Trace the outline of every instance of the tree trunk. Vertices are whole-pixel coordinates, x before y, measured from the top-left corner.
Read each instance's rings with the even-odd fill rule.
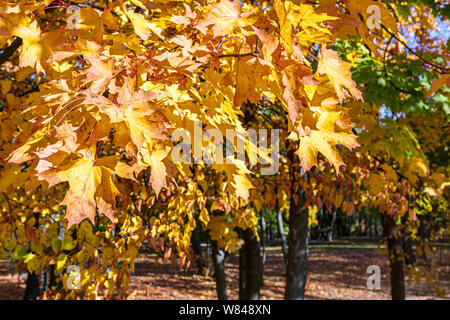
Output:
[[[333,209],[331,220],[327,234],[327,240],[331,242],[332,240],[333,242],[333,235],[334,225],[336,218],[336,211],[337,210]]]
[[[265,211],[261,210],[261,230],[260,235],[261,233],[260,240],[260,247],[262,247],[262,253],[260,269],[260,286],[261,288],[264,284],[264,276],[263,278],[264,272],[264,268],[266,260],[266,244],[268,241],[268,237],[267,228],[268,230],[264,216],[264,212]]]
[[[416,264],[416,260],[413,248],[413,242],[411,238],[411,236],[409,232],[406,232],[404,237],[403,246],[405,261],[406,264],[412,266],[414,266]]]
[[[281,241],[283,256],[283,258],[286,266],[287,263],[287,247],[286,238],[283,225],[283,220],[282,213],[280,207],[280,205],[278,199],[276,201],[276,209],[277,217],[278,229]]]
[[[261,234],[260,238],[262,250],[262,258],[261,265],[262,263],[262,268],[263,270],[266,260],[266,253],[267,233],[267,228],[265,219],[263,213],[263,211],[261,211],[261,230],[260,234]]]
[[[24,300],[36,300],[40,295],[40,283],[39,272],[37,275],[34,271],[33,273],[27,272],[28,273],[26,286],[24,296]],[[36,221],[33,227],[38,228],[39,228],[39,212],[34,212],[34,217]],[[22,41],[20,41],[21,45]]]
[[[216,288],[218,300],[227,300],[226,278],[225,269],[225,261],[226,257],[224,249],[219,249],[216,241],[212,241],[212,248],[213,260],[215,271],[214,275],[216,282]]]
[[[62,287],[62,283],[61,282],[57,283],[57,278],[55,268],[56,270],[56,265],[54,264],[52,265],[50,265],[50,272],[49,270],[50,275],[49,284],[49,288],[55,288],[59,289]]]
[[[260,243],[250,228],[242,231],[244,242],[243,247],[240,252],[240,268],[240,276],[242,273],[242,278],[243,282],[240,281],[240,299],[247,300],[258,300],[260,297],[260,290],[262,282],[262,267],[261,260]]]
[[[406,265],[409,265],[414,266],[416,263],[416,259],[413,248],[413,240],[411,236],[411,232],[405,229],[409,218],[409,214],[405,214],[402,218],[402,223],[405,228],[402,228],[401,234],[403,242],[404,257]],[[410,200],[409,198],[408,196],[408,200]]]
[[[202,274],[207,265],[206,264],[203,258],[203,255],[201,245],[200,236],[201,228],[200,223],[198,223],[192,234],[191,239],[191,243],[193,251],[196,257],[195,256],[196,267],[197,265],[198,274]]]
[[[36,300],[40,295],[40,282],[39,275],[34,272],[32,273],[28,272],[27,280],[24,297],[24,300]]]
[[[391,294],[392,300],[404,300],[405,298],[404,266],[404,260],[403,251],[402,240],[400,236],[396,231],[395,222],[391,216],[384,214],[382,216],[384,238],[387,245],[389,257],[390,270],[391,290]]]
[[[247,269],[246,271],[247,266],[246,262],[245,245],[242,245],[239,251],[239,300],[245,300],[247,280]],[[241,239],[243,239],[243,231],[239,229],[239,234]]]
[[[308,272],[308,240],[307,236],[308,228],[308,209],[303,207],[305,200],[305,193],[296,182],[295,179],[292,179],[291,196],[289,215],[288,257],[288,262],[286,272],[286,282],[285,299],[290,300],[303,300]],[[299,195],[296,203],[294,195]]]

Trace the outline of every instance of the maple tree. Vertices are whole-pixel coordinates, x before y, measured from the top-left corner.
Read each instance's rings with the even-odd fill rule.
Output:
[[[423,10],[440,12],[438,8],[417,5],[417,16],[411,18],[401,5],[378,2],[330,1],[270,1],[258,3],[251,1],[55,1],[0,2],[0,44],[3,48],[1,91],[2,101],[0,190],[3,196],[0,229],[0,257],[11,256],[19,268],[33,274],[45,269],[59,278],[59,286],[67,286],[65,269],[72,264],[82,266],[82,291],[60,290],[46,292],[46,298],[111,297],[117,292],[126,296],[134,262],[145,242],[166,259],[177,259],[182,268],[191,262],[191,235],[199,225],[207,232],[217,252],[249,248],[256,240],[263,207],[270,211],[277,206],[288,213],[289,228],[286,299],[303,299],[307,275],[307,233],[314,216],[322,206],[340,208],[348,214],[369,205],[387,217],[411,216],[408,232],[415,232],[414,200],[432,197],[442,213],[448,205],[442,198],[448,176],[445,160],[430,171],[430,154],[440,152],[445,156],[449,138],[430,144],[429,130],[415,128],[431,113],[437,130],[443,127],[448,115],[448,71],[437,58],[433,63],[407,47],[398,25],[416,26]],[[244,137],[248,128],[282,129],[279,173],[273,177],[259,174],[271,150],[245,141],[243,151],[234,146],[231,154],[222,152],[225,143],[205,138],[212,129],[226,137],[228,129]],[[172,162],[179,141],[173,138],[180,129],[188,130],[194,158],[187,162]],[[367,7],[376,3],[381,11],[381,29],[369,30]],[[247,281],[252,287],[246,296],[259,297],[258,274],[248,274]],[[405,115],[404,119],[379,118],[382,108]],[[225,162],[206,163],[207,155],[224,155]],[[435,55],[443,55],[443,42],[433,45]],[[245,151],[247,160],[234,156]],[[408,56],[405,51],[414,52],[419,59]],[[71,4],[79,5],[77,10],[67,10]],[[201,130],[199,141],[193,132]]]

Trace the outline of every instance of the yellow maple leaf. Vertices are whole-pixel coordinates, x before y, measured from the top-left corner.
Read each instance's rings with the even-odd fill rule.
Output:
[[[356,88],[356,83],[352,80],[351,73],[351,64],[343,61],[340,59],[337,52],[322,47],[321,52],[320,59],[318,65],[317,72],[322,75],[326,74],[335,88],[338,97],[341,103],[348,95],[344,89],[346,89],[356,98],[362,100],[362,95],[360,91]]]
[[[137,35],[145,41],[149,40],[154,34],[161,39],[165,39],[162,35],[163,30],[159,27],[157,23],[147,20],[144,15],[130,11],[127,11],[126,14],[132,23],[132,24]]]
[[[111,156],[95,159],[95,148],[81,150],[80,153],[84,156],[63,168],[58,169],[52,168],[50,163],[45,160],[40,160],[40,166],[41,170],[38,171],[39,178],[48,182],[50,186],[66,181],[69,183],[69,188],[61,204],[67,206],[66,215],[68,222],[68,228],[74,224],[76,224],[87,218],[94,223],[97,207],[99,214],[105,214],[112,222],[115,209],[115,197],[120,194],[112,179],[112,174],[122,174],[123,178],[129,176],[129,172],[134,169],[130,167],[126,170],[116,156]],[[116,170],[116,166],[120,166],[120,170]]]
[[[293,52],[292,45],[293,38],[292,33],[292,25],[288,17],[284,3],[284,1],[276,0],[274,4],[274,8],[276,11],[278,17],[278,21],[280,33],[280,41],[288,55]]]
[[[214,32],[214,37],[218,37],[228,35],[234,32],[236,28],[249,26],[256,21],[256,18],[252,17],[253,12],[241,12],[241,9],[239,1],[222,0],[218,3],[210,6],[210,10],[205,19],[199,22],[196,26],[201,32],[206,33],[207,31],[207,27],[211,25]]]
[[[354,135],[346,133],[323,132],[316,130],[312,130],[310,135],[300,137],[300,146],[297,153],[301,161],[302,166],[305,170],[309,170],[312,166],[317,166],[317,158],[318,152],[324,155],[327,160],[335,167],[337,173],[339,173],[340,166],[345,165],[336,149],[335,145],[342,145],[350,149],[352,149],[359,146]]]
[[[36,68],[36,72],[45,72],[41,60],[44,57],[45,51],[49,49],[45,44],[44,37],[41,37],[41,30],[38,24],[37,20],[33,20],[26,16],[21,16],[16,18],[14,25],[11,29],[11,34],[22,39],[22,48],[19,60],[20,67],[29,67]]]

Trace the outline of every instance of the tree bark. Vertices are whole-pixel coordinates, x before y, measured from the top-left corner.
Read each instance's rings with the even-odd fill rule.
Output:
[[[405,259],[405,263],[408,265],[412,266],[416,265],[416,260],[413,248],[413,242],[411,238],[410,239],[411,236],[409,232],[405,232],[403,244],[403,247]]]
[[[287,245],[286,236],[284,231],[283,222],[282,211],[281,213],[280,205],[278,199],[276,201],[276,209],[277,217],[278,229],[281,241],[283,256],[284,262],[286,266],[287,263]]]
[[[330,214],[332,215],[331,220],[328,231],[327,232],[327,239],[329,242],[333,241],[333,234],[334,226],[336,218],[336,211],[333,207],[333,212]]]
[[[245,249],[245,245],[246,244],[242,245],[239,251],[239,300],[245,300],[246,295],[247,277],[247,272],[246,267],[247,269],[246,256]],[[243,239],[243,231],[239,229],[239,234],[241,239]]]
[[[260,296],[260,290],[262,283],[262,265],[260,247],[260,243],[250,228],[245,230],[240,230],[240,234],[244,242],[244,243],[239,252],[239,300],[259,300]]]
[[[27,281],[24,296],[24,300],[36,300],[40,295],[40,276],[39,278],[40,273],[31,272],[33,273],[28,272]],[[34,217],[36,221],[33,227],[38,228],[39,228],[39,212],[34,212]],[[22,43],[21,39],[20,41],[20,45]]]
[[[300,187],[293,178],[291,190],[291,201],[289,213],[289,225],[288,248],[288,262],[286,272],[286,281],[285,300],[304,300],[304,295],[308,272],[308,240],[307,236],[308,230],[308,209],[303,207],[305,200],[305,193]],[[298,195],[298,200],[296,203],[294,195]]]
[[[263,213],[263,211],[261,211],[261,226],[260,239],[262,250],[262,258],[261,262],[262,266],[262,270],[263,270],[266,260],[266,252],[267,234],[267,228],[265,219]]]
[[[416,263],[416,259],[413,248],[413,240],[411,236],[411,232],[409,232],[406,228],[407,223],[409,218],[409,214],[410,213],[406,214],[402,217],[402,224],[406,227],[402,229],[401,234],[403,242],[403,244],[404,256],[406,265],[409,265],[414,266]],[[408,197],[408,201],[410,201],[410,197]]]
[[[239,230],[240,237],[245,241],[239,252],[239,300],[259,300],[260,296],[260,289],[262,285],[263,271],[261,255],[261,248],[260,243],[251,229]]]
[[[259,300],[260,296],[260,291],[262,280],[262,268],[261,260],[260,243],[255,235],[251,229],[247,229],[243,231],[245,252],[246,272],[246,284],[244,296],[244,300]]]
[[[218,300],[227,300],[226,278],[225,269],[225,261],[226,257],[224,249],[219,249],[216,241],[212,241],[212,248],[213,260],[215,271],[216,288]]]
[[[34,272],[32,273],[28,272],[27,280],[24,297],[24,300],[36,300],[40,295],[40,284],[39,275]]]
[[[1,65],[9,59],[22,44],[23,42],[21,38],[17,38],[13,40],[13,42],[7,47],[6,47],[0,55],[0,65]]]
[[[191,243],[193,251],[196,256],[195,260],[198,272],[198,274],[202,274],[207,265],[206,264],[203,258],[203,254],[202,252],[200,236],[201,228],[200,224],[198,223],[192,234],[191,239]]]
[[[404,300],[405,298],[404,264],[403,248],[402,244],[402,240],[400,236],[396,230],[395,222],[391,216],[384,214],[382,216],[384,238],[387,245],[389,257],[390,270],[391,290],[391,294],[392,300]]]

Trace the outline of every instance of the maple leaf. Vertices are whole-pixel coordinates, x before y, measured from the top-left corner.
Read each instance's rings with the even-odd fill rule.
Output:
[[[253,29],[258,37],[262,43],[263,44],[262,51],[264,55],[264,59],[269,62],[272,61],[272,55],[276,50],[279,47],[280,41],[275,35],[275,34],[267,32],[262,29],[252,26]]]
[[[74,224],[76,224],[87,218],[93,223],[95,223],[96,208],[100,214],[105,214],[112,222],[115,209],[115,197],[120,194],[112,179],[112,174],[122,174],[122,177],[128,177],[133,168],[125,166],[118,161],[118,157],[111,156],[94,159],[95,148],[88,149],[80,150],[83,157],[69,164],[62,168],[53,168],[51,163],[46,160],[40,160],[37,169],[39,178],[48,182],[50,187],[61,182],[67,181],[69,184],[69,188],[61,204],[67,206],[66,215],[68,222],[68,228]],[[120,169],[116,170],[117,165]]]
[[[286,67],[285,67],[281,74],[281,81],[284,87],[283,97],[287,104],[289,117],[293,124],[295,124],[303,107],[306,107],[306,92],[303,91],[306,85],[315,85],[320,83],[312,78],[312,71],[309,67],[301,65],[296,65],[292,64]]]
[[[195,17],[190,7],[185,3],[183,3],[183,4],[185,8],[185,14],[183,15],[172,15],[170,21],[176,24],[178,24],[189,25]]]
[[[88,69],[83,72],[86,76],[86,80],[85,84],[91,83],[90,91],[94,93],[100,93],[104,92],[109,85],[111,81],[116,75],[122,71],[122,69],[118,68],[114,60],[110,59],[106,61],[95,54],[85,54],[85,58],[91,65]]]
[[[375,6],[380,12],[380,22],[391,29],[392,32],[398,32],[397,23],[395,18],[390,11],[386,5],[386,4],[381,1],[367,0],[362,0],[356,3],[349,1],[348,6],[349,11],[354,15],[361,14],[366,22],[367,22],[370,16],[374,12],[368,12],[367,8]]]
[[[323,24],[324,21],[336,20],[340,18],[336,17],[330,16],[325,13],[316,13],[314,9],[311,5],[306,4],[296,5],[286,0],[285,5],[289,13],[288,18],[294,28],[296,28],[299,26],[306,31],[310,28],[314,29],[315,33],[320,32],[328,34],[331,34],[330,30],[325,26]]]
[[[266,78],[269,74],[269,69],[261,63],[259,58],[254,57],[248,57],[243,59],[239,59],[236,63],[236,87],[234,97],[234,107],[240,107],[244,101],[249,101],[255,103],[261,99],[263,89],[267,88]]]
[[[256,18],[252,16],[254,12],[241,12],[240,2],[237,0],[232,1],[228,0],[221,0],[218,4],[210,5],[210,10],[205,19],[196,24],[196,28],[206,35],[207,26],[213,25],[214,37],[218,37],[228,35],[234,32],[236,28],[240,27],[242,28],[250,25],[256,21]]]
[[[31,154],[33,149],[40,144],[42,140],[45,136],[41,131],[38,131],[33,134],[27,140],[24,136],[25,141],[20,147],[16,148],[6,157],[6,161],[13,163],[19,164],[30,160],[35,157]]]
[[[342,145],[350,149],[352,149],[359,146],[354,135],[346,133],[341,133],[325,132],[317,130],[311,130],[311,134],[300,137],[300,146],[297,153],[301,161],[302,166],[305,170],[309,170],[312,166],[317,166],[317,160],[318,152],[324,155],[327,160],[335,167],[337,175],[339,174],[340,166],[345,165],[340,156],[338,151],[335,147],[335,145]]]
[[[434,79],[433,79],[429,90],[426,95],[426,99],[427,98],[432,94],[442,87],[445,86],[449,86],[450,88],[450,74],[444,74],[439,77],[440,78]]]
[[[317,72],[322,75],[326,74],[335,88],[338,97],[341,103],[348,95],[344,88],[348,90],[354,97],[363,101],[361,92],[356,88],[356,83],[352,80],[351,73],[351,64],[343,61],[339,58],[338,53],[332,50],[327,49],[323,46],[321,50],[320,58],[317,69]]]
[[[288,18],[288,14],[285,7],[284,2],[280,0],[276,0],[274,4],[274,8],[276,11],[278,17],[278,21],[280,33],[280,42],[289,56],[293,51],[292,47],[293,35],[292,36],[293,26]]]
[[[86,96],[84,103],[96,105],[100,111],[107,115],[113,124],[124,122],[127,128],[127,132],[123,131],[118,132],[119,135],[128,135],[137,148],[141,148],[148,139],[155,139],[166,140],[168,131],[166,125],[166,121],[164,115],[158,109],[160,108],[154,102],[159,95],[158,93],[146,92],[141,90],[135,91],[133,88],[133,82],[131,81],[119,88],[115,103],[103,96],[104,95],[92,94],[89,90],[85,92]]]
[[[153,150],[149,151],[147,147],[142,149],[144,162],[150,164],[151,168],[151,172],[150,181],[153,189],[157,195],[158,195],[163,187],[167,189],[167,174],[166,167],[162,160],[168,156],[168,152],[164,150]]]
[[[158,64],[161,68],[167,67],[168,69],[172,69],[183,74],[194,73],[202,64],[197,62],[193,60],[191,56],[183,56],[178,52],[164,52],[163,54],[153,57],[153,58]]]
[[[159,27],[157,23],[146,20],[144,15],[130,11],[126,11],[126,14],[129,18],[133,25],[135,32],[140,37],[145,41],[149,40],[153,35],[157,35],[156,36],[161,39],[165,39],[162,35],[163,30]]]
[[[246,168],[245,163],[240,160],[233,157],[234,156],[230,156],[226,158],[225,164],[221,164],[213,163],[211,167],[219,172],[224,172],[227,176],[229,183],[228,187],[232,193],[241,198],[247,201],[249,197],[250,193],[250,189],[255,188],[249,180],[247,175],[252,172]],[[226,163],[232,163],[232,166]]]
[[[66,121],[60,126],[55,128],[56,132],[56,135],[55,135],[58,140],[62,142],[62,146],[59,150],[63,151],[67,153],[71,153],[75,151],[78,147],[77,138],[75,131],[76,128]]]
[[[39,26],[37,20],[31,19],[25,16],[19,16],[14,20],[16,21],[11,28],[11,34],[22,39],[23,42],[22,49],[19,60],[19,67],[28,67],[36,68],[36,72],[45,72],[41,60],[45,59],[45,57],[50,49],[45,40],[45,36],[41,37],[41,31]]]
[[[27,172],[21,171],[21,165],[13,163],[7,163],[2,169],[0,176],[0,192],[4,192],[7,191],[8,187],[13,186],[19,185],[26,182],[30,178],[27,176]]]

